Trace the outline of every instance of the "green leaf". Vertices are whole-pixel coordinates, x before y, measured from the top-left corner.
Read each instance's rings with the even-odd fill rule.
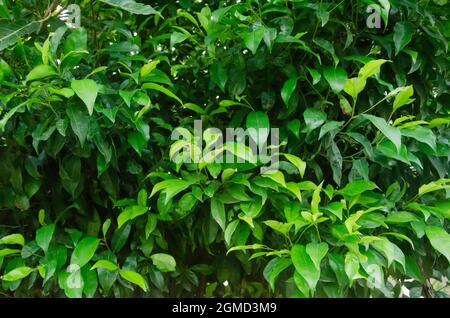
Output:
[[[67,115],[70,120],[70,124],[73,131],[78,138],[82,147],[83,147],[89,130],[89,116],[76,105],[70,104],[66,110]]]
[[[87,237],[78,242],[75,248],[71,257],[71,264],[77,265],[81,268],[89,262],[94,255],[100,241],[99,239],[91,237]]]
[[[154,265],[162,272],[170,272],[175,271],[176,267],[176,262],[174,258],[170,255],[162,253],[157,253],[159,254],[154,254],[149,258],[151,258]]]
[[[219,103],[220,106],[223,107],[238,106],[249,107],[248,105],[235,101],[231,100],[221,100]]]
[[[36,269],[25,266],[21,266],[14,269],[10,271],[6,274],[0,277],[2,280],[12,282],[12,281],[16,281],[24,278],[31,274]]]
[[[317,84],[320,80],[321,79],[321,75],[320,72],[314,69],[307,68],[309,73],[310,73],[312,79],[312,83],[313,85]]]
[[[109,5],[117,7],[125,11],[129,12],[133,14],[144,15],[160,15],[160,12],[156,11],[153,7],[147,4],[143,4],[135,1],[133,0],[100,0],[100,1]]]
[[[156,229],[157,223],[157,215],[155,214],[150,214],[149,212],[148,216],[147,221],[145,228],[145,238],[148,239],[151,233]]]
[[[127,221],[132,220],[141,215],[145,214],[148,210],[149,209],[145,206],[140,206],[136,205],[134,206],[130,206],[125,208],[119,215],[117,219],[118,224],[118,228],[121,228],[123,224],[125,224]]]
[[[278,170],[269,170],[262,174],[263,177],[266,177],[271,179],[277,183],[284,187],[286,187],[286,184],[284,176],[282,172]]]
[[[183,191],[189,187],[193,182],[180,179],[170,179],[160,182],[154,186],[150,195],[150,198],[158,192],[161,191],[165,191],[166,195],[166,199],[165,201],[166,203],[172,198],[179,193]]]
[[[83,27],[79,27],[81,28],[76,28],[71,31],[64,42],[64,46],[63,51],[64,55],[62,57],[62,62],[67,62],[69,66],[74,67],[80,62],[82,54],[88,54],[87,39],[87,30]]]
[[[292,120],[288,123],[287,128],[298,138],[300,133],[300,129],[301,125],[300,120],[296,119]]]
[[[385,24],[385,28],[388,26],[389,14],[391,6],[389,0],[379,0],[379,2],[381,5],[380,11],[381,15],[382,18]]]
[[[185,40],[189,38],[190,37],[186,34],[179,32],[174,32],[171,34],[170,41],[170,46],[173,47],[177,44],[184,42]]]
[[[311,203],[311,212],[314,214],[318,214],[319,212],[319,204],[321,200],[320,194],[321,194],[323,184],[323,180],[315,189],[313,192]]]
[[[316,11],[317,18],[318,17],[319,17],[321,21],[321,27],[323,27],[327,24],[329,20],[329,16],[330,14],[329,12],[325,10],[320,9]]]
[[[223,91],[225,90],[225,87],[228,80],[228,77],[227,70],[224,65],[221,61],[217,61],[211,66],[210,71],[212,81]]]
[[[269,135],[270,125],[269,119],[266,113],[259,111],[257,112],[252,112],[247,115],[246,124],[250,136],[256,143],[261,148],[267,141]]]
[[[382,140],[379,144],[376,149],[378,151],[383,155],[389,158],[391,158],[405,163],[409,165],[410,163],[410,159],[414,159],[412,158],[405,145],[401,145],[400,151],[397,150],[395,146],[391,141],[387,140]],[[419,166],[421,166],[420,161],[418,162]]]
[[[142,66],[140,70],[140,74],[141,78],[145,78],[148,75],[153,71],[155,70],[158,65],[161,61],[159,60],[154,60]],[[124,92],[126,96],[128,92]],[[129,100],[131,100],[131,97],[129,97]],[[128,103],[127,103],[128,105],[130,104]]]
[[[419,219],[415,214],[408,212],[403,212],[405,211],[401,212],[395,212],[389,213],[387,217],[384,220],[384,222],[389,223],[397,223],[395,224],[402,223],[407,223],[415,221],[419,221]]]
[[[265,28],[261,27],[260,27],[248,32],[243,33],[242,36],[244,43],[245,46],[254,54],[256,54],[256,52],[263,37],[265,32]]]
[[[303,161],[303,160],[296,156],[291,154],[283,153],[284,157],[294,165],[295,165],[299,172],[301,177],[302,177],[303,179],[306,168],[306,162]]]
[[[397,22],[394,28],[394,34],[393,38],[395,46],[395,55],[396,55],[411,41],[416,29],[412,23],[408,22]]]
[[[0,238],[0,245],[2,244],[6,245],[8,244],[15,245],[19,245],[24,246],[25,242],[24,238],[22,234],[11,234]]]
[[[323,258],[326,254],[328,250],[328,247],[326,243],[310,243],[305,246],[297,244],[294,245],[291,250],[291,258],[297,273],[304,278],[307,283],[308,287],[314,292],[315,289],[320,277],[320,263]]]
[[[135,271],[127,270],[123,269],[119,271],[120,276],[124,279],[140,287],[144,292],[148,291],[147,283],[144,277]]]
[[[408,237],[405,235],[399,233],[393,232],[386,232],[382,234],[384,235],[388,235],[393,236],[406,241],[410,244],[412,249],[416,248],[414,246],[414,245],[413,241]],[[384,221],[386,222],[386,218]]]
[[[314,40],[314,43],[318,45],[318,46],[326,51],[332,58],[334,62],[334,66],[336,67],[338,65],[339,61],[339,59],[336,54],[335,51],[333,44],[329,41],[325,39],[316,37]],[[320,64],[322,64],[320,61],[320,57],[319,60]]]
[[[177,100],[182,106],[183,104],[182,100],[169,90],[162,86],[154,83],[146,83],[142,85],[143,90],[144,89],[147,89],[156,90],[166,95],[171,98]]]
[[[324,124],[327,118],[327,114],[324,112],[318,109],[314,108],[309,108],[305,110],[303,114],[306,126],[308,130],[308,131],[312,131],[317,128],[318,128]]]
[[[361,77],[354,77],[356,78],[351,78],[346,81],[343,90],[352,97],[353,101],[356,102],[358,96],[361,91],[363,91],[366,85],[366,79]]]
[[[336,142],[333,141],[327,150],[327,157],[332,169],[333,175],[333,179],[338,186],[340,186],[342,177],[342,172],[343,160],[341,152],[336,143]]]
[[[120,228],[121,229],[118,228],[114,231],[111,242],[111,247],[113,252],[116,253],[120,251],[123,248],[129,237],[131,229],[131,224],[126,224],[126,225]]]
[[[400,130],[396,127],[391,126],[382,118],[371,115],[365,114],[364,114],[360,116],[362,116],[372,122],[377,128],[379,130],[390,140],[391,140],[396,147],[396,148],[399,153],[401,146],[401,134]]]
[[[429,128],[431,129],[437,127],[435,126],[444,125],[450,123],[450,119],[448,118],[436,118],[432,120],[431,120],[429,124]]]
[[[409,98],[414,95],[414,90],[412,85],[409,86],[401,88],[395,97],[394,103],[393,106],[394,111],[395,111],[399,108],[412,102],[412,101],[414,101]]]
[[[424,283],[424,279],[420,268],[414,258],[410,256],[406,256],[406,269],[405,273],[410,277],[415,279],[419,282]]]
[[[224,205],[220,200],[215,198],[211,198],[211,214],[213,218],[221,228],[224,232],[226,228],[226,215]]]
[[[348,115],[346,116],[351,116],[353,111],[353,109],[349,102],[348,101],[343,95],[339,96],[340,108],[343,114]]]
[[[224,238],[227,245],[230,245],[232,236],[234,233],[240,221],[239,220],[235,220],[230,223],[229,224],[226,229],[224,234]]]
[[[95,295],[97,290],[98,284],[97,273],[94,271],[90,271],[88,267],[84,267],[81,271],[82,278],[84,283],[83,290],[84,295],[88,298],[93,298]]]
[[[8,7],[5,2],[4,0],[0,0],[0,18],[11,20],[11,16]]]
[[[335,121],[327,121],[321,128],[319,136],[319,141],[325,135],[329,132],[332,132],[336,130],[341,127],[344,123],[343,121],[339,122]],[[331,134],[332,136],[334,135],[332,134]]]
[[[16,254],[20,254],[21,252],[21,250],[15,249],[11,249],[7,248],[5,249],[1,249],[0,252],[0,258],[2,258],[9,255]],[[1,264],[1,259],[0,262]]]
[[[133,97],[137,92],[137,90],[127,91],[123,90],[119,90],[119,94],[122,98],[128,107],[130,107]]]
[[[266,266],[263,272],[263,276],[267,281],[272,290],[276,289],[275,288],[275,282],[278,276],[292,264],[292,262],[290,259],[286,258],[277,257],[277,258],[272,259]]]
[[[71,87],[75,93],[85,104],[88,110],[89,115],[92,115],[94,107],[95,101],[97,97],[99,89],[97,83],[90,79],[85,79],[81,80],[71,80]]]
[[[49,61],[49,47],[50,43],[49,38],[47,38],[43,45],[41,50],[42,60],[43,64],[46,64],[47,65]]]
[[[320,243],[310,243],[306,245],[306,251],[307,253],[310,257],[317,269],[320,270],[320,264],[322,259],[324,258],[328,251],[328,244],[324,242]]]
[[[201,108],[201,107],[196,104],[190,103],[186,103],[182,106],[185,108],[193,111],[199,114],[205,114],[205,110]]]
[[[59,95],[64,97],[66,98],[70,98],[74,95],[74,91],[72,89],[68,88],[62,88],[58,89],[51,87],[49,87],[49,92],[51,92],[53,94]]]
[[[139,206],[147,207],[147,200],[148,194],[146,190],[147,189],[141,189],[138,194],[137,198],[137,202]]]
[[[323,207],[323,209],[330,212],[336,216],[341,220],[342,220],[343,206],[342,202],[332,202],[327,205]]]
[[[405,268],[405,257],[403,253],[399,247],[387,239],[383,237],[379,240],[373,241],[371,244],[376,248],[382,253],[385,255],[388,261],[388,267],[393,261],[397,261],[400,264]]]
[[[274,230],[286,236],[288,236],[290,230],[293,225],[293,223],[283,223],[278,221],[272,220],[266,220],[268,221],[264,221],[263,223]]]
[[[15,113],[20,112],[21,112],[28,102],[27,101],[23,103],[22,103],[17,106],[14,107],[7,112],[0,121],[0,131],[3,132],[7,123],[12,117]]]
[[[32,33],[38,32],[40,28],[40,22],[36,21],[31,22],[26,24],[12,23],[6,21],[2,21],[2,24],[0,30],[0,51],[2,51],[6,48],[17,43],[20,38]]]
[[[358,195],[366,191],[373,190],[377,188],[378,188],[376,184],[375,183],[371,181],[361,180],[356,180],[346,185],[343,189],[338,192],[347,197],[353,197]]]
[[[345,257],[345,272],[350,282],[350,287],[351,287],[354,280],[362,277],[359,272],[359,269],[360,265],[358,256],[356,255],[352,252],[348,252]]]
[[[109,218],[103,223],[102,228],[102,233],[105,238],[106,236],[106,235],[110,227],[111,223],[111,219]]]
[[[48,77],[57,75],[58,74],[54,69],[54,68],[48,65],[38,65],[30,71],[31,72],[27,75],[26,80],[28,82]]]
[[[45,252],[46,254],[55,229],[55,224],[50,224],[44,226],[40,228],[36,231],[36,242],[39,247]]]
[[[132,132],[128,134],[127,140],[128,142],[139,155],[142,155],[142,150],[146,148],[148,143],[145,137],[139,132]]]
[[[277,34],[277,29],[275,28],[265,28],[263,39],[268,48],[270,53],[272,52],[273,45],[275,40],[276,40]]]
[[[119,268],[117,265],[110,261],[106,260],[100,260],[96,262],[90,269],[91,270],[98,268],[104,268],[111,271],[118,270]]]
[[[289,105],[289,101],[293,92],[295,91],[297,84],[298,79],[296,78],[289,78],[284,84],[282,88],[281,93],[282,100],[283,100],[285,105],[287,106]]]
[[[419,189],[418,193],[419,197],[422,196],[427,193],[441,190],[450,188],[450,184],[446,184],[450,183],[450,179],[439,179],[439,180],[422,185]]]
[[[436,137],[431,129],[425,127],[419,126],[418,126],[411,128],[401,129],[401,134],[404,136],[412,138],[418,141],[426,144],[435,151],[436,151],[437,147],[436,142]]]
[[[325,68],[323,72],[324,77],[327,81],[335,94],[338,94],[343,89],[345,84],[347,80],[347,73],[344,68],[337,67],[339,68]]]
[[[358,77],[362,78],[367,79],[378,73],[379,73],[381,66],[385,63],[390,61],[382,59],[376,59],[378,60],[373,60],[365,64],[360,70],[358,74]]]
[[[233,251],[242,251],[251,250],[262,249],[266,249],[268,248],[264,245],[260,244],[253,244],[251,245],[246,245],[236,246],[231,248],[227,251],[227,255],[228,254]]]
[[[425,230],[425,232],[430,242],[434,249],[435,249],[442,254],[447,258],[448,262],[450,262],[450,234],[444,229],[440,227],[434,226],[427,226]]]

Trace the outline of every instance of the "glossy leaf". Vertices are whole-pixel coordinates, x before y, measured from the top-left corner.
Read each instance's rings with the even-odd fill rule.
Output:
[[[9,234],[11,235],[7,235],[1,238],[0,239],[0,244],[9,245],[7,244],[15,245],[19,245],[23,246],[25,244],[25,240],[22,234]]]
[[[144,277],[135,271],[127,270],[123,269],[119,271],[120,276],[124,279],[138,286],[145,292],[148,290],[147,283]]]
[[[88,110],[89,115],[93,115],[94,104],[97,97],[98,91],[99,89],[97,84],[95,81],[88,79],[82,80],[73,80],[71,83],[71,87],[77,96],[83,101],[86,106]]]
[[[87,264],[91,259],[94,255],[97,248],[99,244],[100,240],[92,237],[86,237],[77,243],[73,252],[70,263],[74,265],[78,265],[80,268]]]
[[[91,270],[98,268],[103,268],[111,271],[118,270],[119,268],[118,266],[110,261],[106,260],[98,260],[91,268]]]
[[[450,234],[449,234],[443,229],[439,227],[435,226],[427,226],[425,231],[427,236],[430,241],[431,245],[438,251],[446,257],[449,262],[450,262]]]
[[[327,68],[323,70],[324,77],[327,81],[335,94],[339,93],[343,89],[345,84],[347,80],[347,74],[344,68]]]
[[[394,27],[394,36],[393,36],[395,47],[395,52],[396,56],[403,48],[405,48],[412,39],[415,31],[415,28],[412,23],[408,22],[397,22],[395,26]]]
[[[211,198],[211,215],[213,218],[222,229],[224,231],[225,231],[226,221],[226,217],[224,205],[222,202],[215,198]]]
[[[31,274],[35,269],[25,266],[21,267],[19,267],[14,269],[11,271],[0,277],[3,281],[16,281],[24,278]]]
[[[281,93],[282,100],[283,100],[285,105],[288,106],[289,101],[292,95],[296,88],[298,79],[296,78],[289,78],[284,84],[282,88]]]
[[[364,65],[360,70],[357,76],[362,78],[367,79],[378,73],[379,73],[380,69],[382,65],[389,61],[382,59],[376,59],[378,60],[373,60]]]
[[[256,54],[256,52],[263,37],[265,32],[265,28],[259,27],[254,30],[244,33],[242,36],[245,46],[253,53],[251,54]]]
[[[54,68],[48,65],[39,65],[32,69],[28,74],[26,78],[27,83],[28,82],[41,79],[48,77],[57,75],[57,73]]]
[[[258,147],[262,147],[267,141],[269,134],[270,124],[269,119],[266,113],[262,112],[252,112],[247,115],[246,124],[248,130],[249,128],[249,134],[252,139],[257,143]]]
[[[151,257],[153,263],[160,271],[165,272],[170,272],[175,271],[176,266],[176,262],[174,258],[170,255],[162,253],[157,253],[159,254],[153,254]]]
[[[118,226],[119,228],[123,226],[123,224],[130,220],[132,220],[141,215],[145,214],[148,210],[148,208],[144,206],[139,206],[135,205],[137,206],[130,206],[124,209],[119,215],[117,219]]]
[[[52,241],[53,234],[55,230],[55,224],[50,224],[42,227],[36,231],[36,242],[39,247],[46,253],[48,249],[51,239]]]
[[[401,140],[401,133],[399,129],[395,127],[391,126],[382,118],[371,115],[365,115],[367,114],[363,115],[362,116],[372,122],[376,127],[379,130],[390,140],[391,140],[396,147],[398,152],[399,150],[400,152]]]
[[[154,9],[153,8],[153,7],[147,4],[143,4],[139,2],[137,2],[133,0],[99,0],[102,2],[109,5],[117,7],[125,11],[129,12],[133,14],[146,15],[160,15],[160,13]]]

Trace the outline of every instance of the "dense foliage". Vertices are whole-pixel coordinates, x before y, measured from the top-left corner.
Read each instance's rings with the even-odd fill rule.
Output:
[[[0,0],[0,294],[5,297],[157,297],[161,296],[238,297],[443,297],[449,296],[450,256],[450,166],[450,61],[448,51],[450,35],[450,3],[446,0],[315,1],[311,0],[174,1],[90,0],[80,1]],[[203,128],[279,128],[280,143],[271,147],[280,152],[280,165],[277,171],[261,172],[261,162],[219,164],[206,159],[196,163],[174,162],[172,154],[178,149],[195,149],[194,120],[202,120]],[[61,18],[61,8],[76,3],[81,9],[81,26],[68,26]],[[187,140],[175,142],[169,137],[178,126]],[[380,15],[381,27],[370,27],[368,23]],[[218,137],[209,133],[206,141],[211,145]],[[244,148],[229,148],[238,157]]]

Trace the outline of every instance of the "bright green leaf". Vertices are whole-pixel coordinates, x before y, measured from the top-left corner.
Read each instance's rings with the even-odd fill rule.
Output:
[[[95,101],[97,97],[99,89],[97,84],[95,81],[88,79],[84,79],[82,80],[75,80],[71,81],[71,87],[75,93],[85,104],[88,110],[89,115],[92,115]]]

